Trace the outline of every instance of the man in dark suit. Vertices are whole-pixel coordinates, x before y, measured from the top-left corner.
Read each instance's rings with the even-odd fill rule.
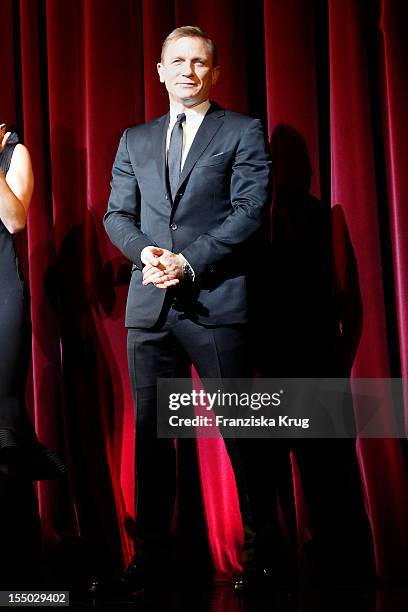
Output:
[[[156,379],[175,377],[178,351],[185,352],[201,378],[244,377],[248,375],[246,343],[247,303],[246,286],[248,271],[258,263],[253,245],[268,203],[270,180],[270,159],[263,129],[259,120],[228,111],[209,101],[209,94],[219,75],[216,47],[211,39],[197,27],[182,27],[173,31],[164,42],[158,72],[169,93],[170,112],[159,119],[126,130],[121,139],[113,168],[112,189],[104,224],[111,240],[133,264],[126,311],[129,369],[136,406],[137,546],[135,558],[123,579],[133,586],[146,581],[166,555],[175,495],[175,454],[173,441],[156,437]],[[246,512],[247,492],[235,454],[227,444],[236,476],[242,513]]]

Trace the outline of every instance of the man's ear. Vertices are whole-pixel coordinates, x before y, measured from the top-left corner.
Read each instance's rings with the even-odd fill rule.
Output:
[[[212,85],[215,85],[219,77],[220,73],[220,68],[221,67],[217,66],[212,70]]]
[[[164,71],[165,69],[161,62],[157,63],[157,68],[159,76],[160,82],[163,83],[165,82],[164,75]]]

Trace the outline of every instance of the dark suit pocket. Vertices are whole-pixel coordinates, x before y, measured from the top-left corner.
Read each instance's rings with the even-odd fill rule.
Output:
[[[214,155],[205,158],[199,159],[195,165],[197,167],[218,166],[222,164],[227,165],[231,160],[234,152],[230,150]]]

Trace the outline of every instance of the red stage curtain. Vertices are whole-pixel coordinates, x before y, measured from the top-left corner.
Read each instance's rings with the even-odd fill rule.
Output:
[[[305,139],[313,170],[311,193],[332,204],[335,260],[340,287],[352,317],[354,298],[343,237],[349,236],[356,259],[364,320],[353,375],[367,377],[408,376],[408,218],[404,209],[408,195],[407,160],[408,86],[403,74],[407,63],[407,38],[404,25],[405,0],[384,0],[367,4],[358,0],[251,0],[210,0],[204,4],[196,0],[70,0],[2,0],[0,7],[2,72],[0,114],[9,124],[15,123],[32,155],[36,184],[27,230],[25,273],[30,286],[33,329],[32,377],[27,395],[40,439],[63,455],[70,469],[68,478],[39,485],[43,528],[49,545],[79,535],[90,542],[107,564],[128,561],[132,550],[130,533],[134,491],[133,462],[133,405],[127,373],[123,322],[128,272],[127,262],[109,242],[101,225],[108,197],[111,165],[122,130],[166,112],[168,100],[155,72],[162,40],[175,25],[199,24],[218,41],[222,73],[214,98],[228,108],[261,116],[271,133],[278,124],[292,125]],[[359,442],[360,462],[376,548],[378,570],[384,577],[406,572],[408,564],[408,489],[402,447],[397,440]],[[239,566],[239,545],[242,535],[233,475],[222,443],[216,440],[198,442],[198,455],[210,549],[217,575],[228,575]]]
[[[380,224],[385,222],[381,216],[384,212],[380,207],[382,196],[379,183],[381,179],[378,163],[378,131],[380,126],[376,125],[378,105],[374,68],[380,58],[374,54],[380,54],[377,7],[355,2],[336,3],[332,2],[329,7],[330,71],[330,108],[332,204],[342,209],[357,261],[360,289],[364,315],[362,334],[353,369],[354,375],[360,377],[384,377],[397,375],[388,350],[395,350],[389,343],[391,331],[385,321],[391,314],[387,308],[384,286],[391,271],[382,267],[382,241],[390,238],[380,234]],[[399,441],[360,440],[360,457],[376,547],[378,569],[381,574],[387,574],[396,565],[403,565],[407,558],[407,524],[405,518],[407,499],[407,481]],[[395,3],[390,2],[389,10],[396,9]],[[340,272],[345,279],[348,275],[345,270]]]

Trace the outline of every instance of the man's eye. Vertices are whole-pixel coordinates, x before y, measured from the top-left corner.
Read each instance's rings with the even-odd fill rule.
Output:
[[[182,61],[180,59],[176,59],[172,61],[172,64],[178,64]]]

